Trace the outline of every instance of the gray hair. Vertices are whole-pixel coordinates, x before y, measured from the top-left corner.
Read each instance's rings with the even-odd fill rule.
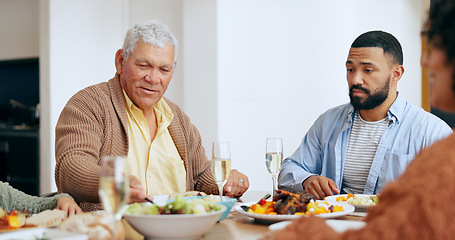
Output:
[[[141,40],[145,43],[154,46],[162,48],[167,44],[173,45],[174,51],[174,63],[177,58],[178,43],[175,37],[168,27],[160,22],[156,20],[149,20],[142,22],[138,23],[127,31],[124,42],[123,49],[123,57],[127,60],[129,56],[134,50],[138,41]]]

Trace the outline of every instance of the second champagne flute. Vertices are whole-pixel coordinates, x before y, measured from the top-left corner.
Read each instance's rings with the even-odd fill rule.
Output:
[[[277,176],[279,173],[281,169],[283,157],[283,143],[282,138],[267,138],[266,143],[266,164],[267,170],[268,170],[272,177],[273,184],[273,188],[272,195],[274,195],[276,190],[277,190]]]
[[[113,216],[115,223],[112,230],[116,236],[117,234],[115,226],[119,224],[123,214],[127,202],[129,198],[129,181],[128,168],[127,161],[125,157],[115,156],[106,156],[102,158],[102,164],[100,180],[99,193],[100,199],[105,210]]]
[[[223,194],[223,186],[228,180],[231,168],[231,164],[230,147],[229,142],[213,142],[212,147],[212,151],[211,170],[219,189],[220,198]]]

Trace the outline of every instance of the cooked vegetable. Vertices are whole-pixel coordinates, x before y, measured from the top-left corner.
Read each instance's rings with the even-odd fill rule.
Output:
[[[337,197],[334,199],[338,202],[345,202],[349,204],[358,205],[364,205],[369,206],[376,205],[378,202],[378,197],[375,195],[354,195],[350,193],[346,196],[343,196]]]
[[[10,215],[6,217],[8,222],[8,225],[13,229],[18,228],[20,227],[20,223],[19,219],[17,215]]]
[[[287,214],[288,215],[296,214],[294,215],[315,215],[325,213],[344,211],[342,206],[335,205],[331,205],[325,201],[315,201],[313,196],[309,194],[301,193],[297,194],[288,192],[283,190],[277,190],[274,196],[273,201],[261,201],[258,203],[251,205],[246,211],[250,213],[261,214],[276,215],[278,214],[283,215]]]
[[[379,200],[377,196],[375,195],[376,196],[371,196],[371,200],[376,204],[378,204]]]
[[[2,209],[1,211],[3,211],[3,217],[0,218],[0,229],[14,229],[25,226],[25,220],[29,212],[25,210],[19,210],[21,211],[14,210],[6,212],[5,213]]]
[[[175,200],[167,203],[163,206],[157,205],[156,203],[150,204],[137,203],[131,204],[128,208],[126,212],[130,214],[201,214],[222,209],[221,205],[216,204],[219,200],[210,201],[198,198],[196,199],[188,200],[184,198],[180,195],[176,195]]]
[[[350,193],[349,192],[347,196],[344,196],[338,197],[337,196],[336,201],[347,201],[347,200],[352,198],[353,200],[355,197],[356,196]]]

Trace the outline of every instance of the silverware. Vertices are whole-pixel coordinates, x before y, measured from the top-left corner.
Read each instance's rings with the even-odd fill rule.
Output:
[[[154,202],[148,198],[146,196],[145,200],[153,204]]]
[[[268,193],[258,201],[257,204],[260,204],[260,202],[262,199],[266,200],[271,197],[271,194]],[[246,212],[248,211],[250,207],[245,205],[241,205],[240,208],[241,208]]]
[[[245,205],[241,205],[240,207],[246,212],[249,210],[249,207]]]

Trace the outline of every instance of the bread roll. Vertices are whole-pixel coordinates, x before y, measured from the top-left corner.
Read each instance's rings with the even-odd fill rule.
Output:
[[[65,218],[67,214],[63,211],[58,209],[53,209],[55,210],[46,210],[39,213],[33,215],[25,219],[25,226],[51,227],[56,226],[62,222]]]
[[[90,240],[108,240],[115,239],[119,240],[124,239],[125,233],[123,227],[121,223],[117,223],[115,228],[118,236],[114,239],[114,234],[112,226],[114,226],[114,219],[110,216],[102,212],[92,212],[90,213],[84,213],[72,216],[67,219],[61,223],[59,228],[62,230],[87,234]]]

